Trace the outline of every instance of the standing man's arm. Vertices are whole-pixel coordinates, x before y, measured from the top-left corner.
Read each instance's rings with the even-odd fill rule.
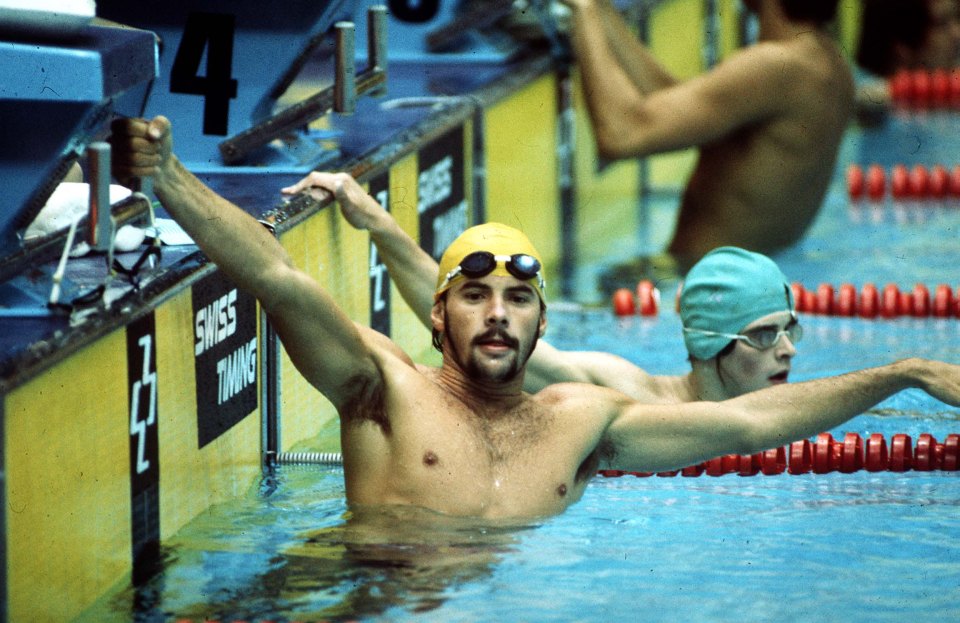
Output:
[[[598,3],[604,0],[568,0],[573,16],[572,41],[576,58],[582,74],[583,88],[599,152],[607,158],[634,157],[708,144],[727,137],[743,127],[776,117],[784,112],[793,92],[805,87],[798,67],[783,55],[783,48],[768,44],[757,44],[734,55],[708,72],[689,80],[649,91],[637,86],[617,60],[606,35],[604,11]]]
[[[679,468],[725,454],[749,454],[779,446],[826,431],[863,412],[895,393],[908,388],[920,388],[935,398],[955,407],[960,406],[960,365],[919,359],[908,359],[891,364],[827,378],[770,387],[718,403],[689,403],[667,407],[624,403],[607,429],[602,443],[610,467],[627,470],[660,471]]]
[[[150,119],[125,119],[114,122],[112,138],[114,174],[122,183],[133,177],[152,177],[155,194],[164,207],[194,240],[203,252],[237,285],[255,296],[268,314],[293,361],[304,376],[339,408],[363,398],[363,394],[375,391],[383,381],[373,352],[374,344],[339,308],[329,295],[310,277],[296,268],[283,248],[270,232],[250,215],[212,191],[187,170],[173,153],[170,123],[165,117]]]
[[[620,66],[637,89],[646,94],[675,85],[678,81],[656,58],[631,30],[611,0],[596,0],[601,15],[608,46]]]

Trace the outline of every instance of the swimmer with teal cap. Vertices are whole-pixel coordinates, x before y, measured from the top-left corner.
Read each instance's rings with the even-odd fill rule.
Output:
[[[696,392],[700,396],[723,399],[787,381],[796,344],[802,336],[789,283],[779,267],[767,256],[730,246],[716,249],[705,255],[686,275],[680,295],[680,314],[683,325],[683,336],[693,369],[691,380],[697,385]]]
[[[651,375],[630,361],[611,353],[558,350],[542,340],[528,366],[526,387],[531,391],[552,383],[568,381],[587,382],[612,388],[643,401],[674,404],[702,400],[726,400],[760,389],[787,382],[797,343],[802,337],[788,280],[773,260],[764,255],[729,246],[713,250],[696,263],[686,275],[680,295],[680,314],[683,325],[683,336],[692,370],[686,375]]]

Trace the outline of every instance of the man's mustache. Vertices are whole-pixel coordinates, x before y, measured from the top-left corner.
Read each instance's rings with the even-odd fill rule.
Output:
[[[519,345],[519,340],[511,336],[501,329],[494,327],[474,338],[473,342],[474,346],[480,343],[495,340],[502,342],[508,347],[516,349]]]

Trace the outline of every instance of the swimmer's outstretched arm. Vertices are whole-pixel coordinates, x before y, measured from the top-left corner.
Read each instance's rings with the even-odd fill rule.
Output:
[[[289,355],[302,374],[338,407],[358,397],[357,392],[374,390],[382,380],[371,339],[344,314],[325,290],[313,279],[295,267],[284,249],[270,232],[251,216],[211,190],[186,169],[172,152],[171,125],[165,117],[151,119],[124,119],[114,122],[112,135],[114,175],[123,183],[133,177],[152,177],[154,193],[169,213],[193,238],[202,251],[235,283],[255,296],[269,315]]]
[[[608,466],[617,469],[645,471],[660,471],[678,468],[717,456],[733,453],[748,454],[779,446],[829,430],[874,406],[891,395],[908,388],[918,388],[949,405],[960,408],[960,365],[914,358],[838,376],[770,387],[718,403],[696,402],[667,407],[624,403],[615,414],[604,434],[601,447],[608,448]]]

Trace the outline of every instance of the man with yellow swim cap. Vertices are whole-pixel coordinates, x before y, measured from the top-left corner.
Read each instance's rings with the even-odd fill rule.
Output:
[[[462,261],[480,246],[475,242],[458,262],[461,269],[434,303],[431,314],[432,327],[443,335],[441,367],[418,366],[391,339],[349,319],[326,289],[293,262],[279,242],[256,219],[211,190],[185,168],[173,152],[170,123],[166,118],[117,120],[112,129],[114,176],[121,181],[148,176],[162,205],[225,276],[257,298],[299,372],[335,406],[339,414],[347,503],[353,507],[414,506],[445,514],[493,519],[539,517],[560,512],[579,499],[598,468],[647,471],[675,469],[727,453],[753,453],[830,429],[901,389],[916,385],[948,403],[960,407],[960,366],[913,359],[820,381],[781,385],[722,402],[647,405],[610,389],[579,383],[554,384],[533,395],[523,392],[524,358],[547,325],[536,278],[522,279],[510,274],[465,275]],[[317,181],[343,205],[374,201],[347,174],[327,174]],[[516,240],[497,248],[495,255],[523,254],[530,251]]]

